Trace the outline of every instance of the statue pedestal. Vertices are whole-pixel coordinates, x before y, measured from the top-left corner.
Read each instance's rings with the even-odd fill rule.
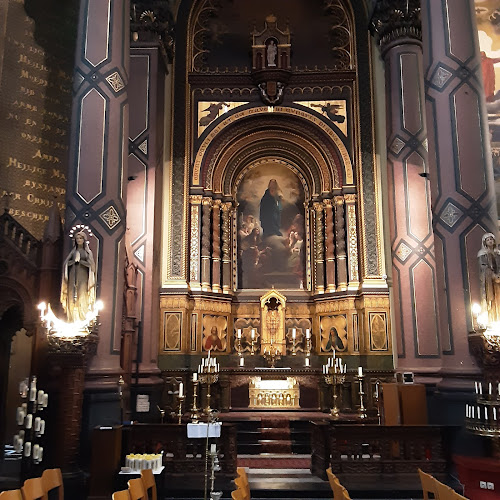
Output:
[[[299,402],[300,392],[299,383],[295,377],[288,377],[285,379],[267,379],[263,380],[258,376],[251,376],[249,379],[249,408],[256,409],[296,409],[300,408]]]

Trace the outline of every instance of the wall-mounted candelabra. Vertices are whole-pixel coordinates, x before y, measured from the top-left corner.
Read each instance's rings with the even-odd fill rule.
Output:
[[[245,361],[243,355],[244,348],[243,345],[242,334],[242,330],[238,329],[236,333],[235,344],[235,349],[238,355],[239,361],[238,366],[243,367],[245,363]]]
[[[297,336],[296,328],[292,328],[291,341],[291,349],[290,349],[292,357],[297,355],[297,347],[299,343]]]
[[[16,420],[20,428],[19,432],[14,436],[13,442],[15,451],[21,455],[27,469],[29,469],[32,463],[36,465],[42,462],[44,450],[41,444],[41,440],[45,433],[45,427],[46,423],[43,418],[43,411],[48,407],[48,394],[37,388],[37,377],[32,375],[31,380],[25,378],[20,384],[19,391],[23,402],[16,412]]]
[[[335,350],[333,350],[332,355],[323,366],[323,373],[325,381],[327,384],[332,386],[332,407],[330,412],[332,417],[339,418],[340,414],[339,404],[341,406],[341,392],[338,390],[345,381],[346,368],[346,364],[342,362],[341,358],[336,357]]]
[[[220,372],[219,364],[215,357],[211,357],[210,354],[211,350],[209,350],[206,358],[202,358],[201,362],[198,368],[198,380],[203,384],[207,384],[206,401],[206,406],[204,411],[208,418],[210,418],[212,412],[212,408],[210,407],[211,393],[211,385],[217,382],[219,378],[219,370]]]

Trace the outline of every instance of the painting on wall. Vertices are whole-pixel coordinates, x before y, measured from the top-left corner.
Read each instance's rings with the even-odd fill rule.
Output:
[[[347,321],[345,315],[339,315],[335,316],[329,316],[321,317],[320,321],[321,335],[321,352],[330,352],[333,350],[342,352],[347,350],[348,346],[347,331]]]
[[[163,351],[180,351],[180,347],[182,316],[181,312],[166,312],[165,310],[164,314],[163,325],[164,325],[163,336]]]
[[[500,214],[500,6],[497,0],[475,0],[475,7],[480,51],[481,55],[481,65],[485,95],[493,160],[493,165],[497,198],[497,205]]]
[[[203,317],[203,336],[202,345],[204,351],[217,351],[222,352],[226,350],[227,342],[227,318],[223,316],[205,315]]]
[[[273,287],[281,289],[304,289],[306,240],[304,212],[304,191],[298,176],[285,165],[276,161],[269,160],[249,170],[241,182],[237,193],[238,207],[238,285],[239,289],[269,289]]]
[[[388,351],[388,337],[387,320],[387,316],[385,312],[375,313],[377,312],[370,312],[369,315],[370,343],[370,347],[371,351]]]

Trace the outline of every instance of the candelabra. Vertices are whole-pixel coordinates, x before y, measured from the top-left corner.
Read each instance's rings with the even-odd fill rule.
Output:
[[[338,387],[342,385],[345,381],[346,364],[342,362],[341,358],[336,358],[335,353],[334,349],[332,355],[323,367],[323,372],[325,381],[327,384],[332,386],[332,407],[330,412],[332,417],[339,418],[340,412],[337,402],[339,398]]]
[[[364,402],[364,395],[365,395],[364,391],[363,382],[364,376],[363,371],[361,366],[359,367],[358,368],[358,375],[357,377],[359,385],[359,389],[360,405],[358,413],[359,419],[363,419],[367,418],[366,407],[365,409]]]
[[[13,442],[15,451],[21,454],[28,467],[31,461],[36,465],[43,461],[43,447],[35,441],[40,439],[45,433],[45,420],[38,415],[48,406],[48,395],[42,390],[37,390],[37,376],[32,376],[31,381],[24,379],[20,384],[19,391],[22,399],[27,401],[17,408],[16,417],[17,424],[23,428],[14,436]]]
[[[198,368],[198,378],[202,384],[207,384],[207,388],[206,399],[207,400],[206,407],[204,411],[209,420],[212,412],[212,408],[210,407],[211,391],[211,385],[217,382],[219,378],[219,365],[215,358],[210,356],[210,349],[208,352],[207,358],[202,358],[201,362]]]
[[[251,349],[250,353],[252,356],[255,355],[256,349],[255,351],[256,339],[256,334],[255,329],[252,328],[251,331],[251,340],[250,345]]]
[[[266,360],[270,366],[271,368],[275,368],[275,364],[276,360],[280,359],[282,355],[281,352],[280,346],[275,345],[271,339],[270,345],[268,347],[264,347],[263,355]]]
[[[306,367],[310,367],[310,357],[312,349],[312,342],[310,329],[306,329],[305,350],[304,354],[305,354],[304,364]]]
[[[465,421],[467,429],[476,434],[492,438],[500,438],[500,383],[495,383],[489,382],[483,387],[483,382],[475,382],[476,404],[466,404],[465,413]]]
[[[239,366],[242,367],[244,366],[244,362],[243,351],[244,349],[242,339],[242,330],[238,328],[235,341],[235,349],[238,355],[239,359]]]
[[[196,371],[193,375],[192,379],[193,385],[193,403],[191,411],[191,417],[192,423],[198,423],[200,415],[199,409],[197,406],[198,388],[199,382],[198,378],[198,374]]]

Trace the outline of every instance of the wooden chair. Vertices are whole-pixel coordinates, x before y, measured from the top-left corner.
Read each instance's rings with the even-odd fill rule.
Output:
[[[240,489],[237,489],[231,493],[231,496],[232,500],[245,500],[245,494],[244,490]]]
[[[453,490],[453,489],[437,480],[435,480],[435,483],[437,491],[438,499],[441,500],[458,500],[456,496],[464,498]]]
[[[242,476],[238,476],[240,477],[235,478],[234,482],[238,489],[243,490],[245,495],[244,496],[244,500],[251,500],[250,490],[248,482]]]
[[[147,500],[147,497],[143,483],[142,478],[138,478],[136,479],[132,479],[128,481],[128,488],[131,500]]]
[[[26,480],[23,485],[21,489],[24,500],[48,500],[48,496],[43,487],[42,479],[39,477]]]
[[[343,490],[344,488],[340,483],[339,479],[335,477],[333,481],[333,485],[331,482],[333,493],[334,500],[343,500]]]
[[[242,467],[237,467],[237,472],[238,476],[242,477],[248,484],[248,478],[246,470],[246,468]]]
[[[47,493],[52,490],[57,488],[58,500],[64,500],[64,489],[62,475],[61,471],[58,467],[54,469],[48,469],[44,470],[41,477],[44,490]]]
[[[23,500],[22,494],[20,489],[15,489],[17,490],[12,490],[4,491],[0,493],[0,499],[3,500]]]
[[[128,490],[122,490],[120,491],[114,492],[112,495],[112,500],[130,500],[130,495]]]
[[[431,498],[435,498],[435,499],[439,498],[437,490],[435,478],[431,475],[424,472],[419,468],[418,470],[420,478],[422,488],[423,492],[423,500],[429,500],[429,493],[433,494]]]
[[[342,499],[345,500],[351,500],[350,496],[347,489],[346,488],[342,486]]]
[[[145,469],[141,471],[141,477],[145,491],[146,491],[146,497],[150,500],[157,500],[157,488],[155,479],[153,473],[151,469]]]
[[[329,467],[326,471],[329,483],[333,493],[334,493],[334,484],[333,484],[336,479],[338,481],[337,477],[333,473],[331,469],[331,467]]]

